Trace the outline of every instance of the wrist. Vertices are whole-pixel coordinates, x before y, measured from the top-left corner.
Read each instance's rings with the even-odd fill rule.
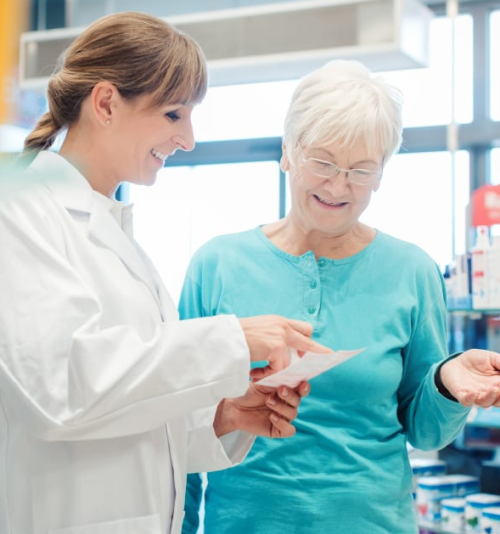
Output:
[[[215,416],[213,425],[215,434],[219,438],[237,429],[233,422],[233,415],[232,404],[230,399],[223,399],[219,404],[217,408]]]
[[[450,360],[446,360],[439,365],[436,370],[434,376],[434,383],[439,393],[446,398],[452,401],[459,402],[446,387],[442,381],[441,372],[442,367]]]

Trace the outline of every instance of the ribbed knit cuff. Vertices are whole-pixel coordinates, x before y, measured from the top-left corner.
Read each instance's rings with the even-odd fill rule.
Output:
[[[452,355],[441,363],[437,368],[434,375],[434,382],[438,392],[446,398],[450,400],[458,403],[458,401],[449,391],[444,385],[441,379],[440,371],[442,366],[449,361],[463,353],[459,352]]]

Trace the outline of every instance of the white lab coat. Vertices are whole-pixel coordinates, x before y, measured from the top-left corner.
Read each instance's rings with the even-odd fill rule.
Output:
[[[0,207],[0,534],[154,534],[179,533],[182,522],[186,471],[223,469],[244,459],[254,437],[237,431],[218,441],[213,432],[214,405],[223,398],[242,394],[248,385],[249,353],[240,325],[233,315],[179,322],[176,308],[150,262],[122,229],[103,200],[68,162],[54,152],[40,152],[25,176],[14,184],[2,179]],[[188,414],[197,411],[188,423]]]

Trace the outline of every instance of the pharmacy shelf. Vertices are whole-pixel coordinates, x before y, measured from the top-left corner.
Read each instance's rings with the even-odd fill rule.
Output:
[[[456,534],[452,532],[441,528],[441,527],[434,525],[430,524],[428,525],[423,523],[419,523],[418,528],[419,526],[419,534]]]
[[[452,306],[448,305],[448,312],[451,313],[475,314],[482,315],[500,315],[500,308],[486,308],[480,309],[468,307]]]
[[[448,308],[448,312],[451,313],[458,313],[471,314],[486,315],[491,316],[500,315],[500,309],[481,309],[461,308]]]

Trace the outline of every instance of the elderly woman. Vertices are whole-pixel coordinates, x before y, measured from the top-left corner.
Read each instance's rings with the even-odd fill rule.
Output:
[[[154,267],[133,238],[132,208],[113,199],[120,182],[152,185],[166,158],[177,150],[190,150],[195,146],[190,113],[204,97],[207,85],[205,58],[197,43],[161,20],[141,13],[121,13],[101,18],[85,30],[68,49],[48,85],[49,109],[26,139],[24,159],[30,163],[25,173],[0,180],[0,443],[0,533],[5,534],[154,534],[179,533],[182,525],[186,471],[230,467],[244,458],[256,435],[287,438],[296,432],[291,424],[308,384],[272,390],[249,384],[250,361],[266,360],[269,374],[288,365],[288,349],[330,351],[312,340],[310,323],[274,316],[237,318],[233,315],[179,322],[176,308]],[[59,151],[48,150],[62,129],[67,131]]]
[[[442,275],[436,263],[420,248],[367,226],[358,220],[381,185],[384,166],[402,143],[401,94],[357,62],[335,61],[303,78],[295,90],[286,119],[281,167],[289,176],[292,207],[285,218],[241,233],[217,237],[197,251],[189,267],[180,302],[181,317],[198,317],[230,313],[241,315],[276,313],[313,322],[313,338],[335,349],[366,349],[352,359],[314,379],[311,396],[304,400],[296,425],[297,433],[294,441],[272,442],[258,439],[244,463],[231,470],[207,474],[204,534],[269,534],[288,532],[295,534],[414,534],[418,531],[412,503],[412,476],[407,453],[407,443],[424,450],[440,449],[454,439],[463,426],[472,403],[488,406],[499,402],[500,354],[472,349],[454,358],[447,355],[446,309]],[[198,475],[191,475],[183,533],[195,532],[200,491]]]

